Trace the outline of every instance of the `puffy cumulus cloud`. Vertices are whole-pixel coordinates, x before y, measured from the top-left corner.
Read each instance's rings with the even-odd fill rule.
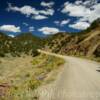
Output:
[[[40,29],[37,30],[44,33],[42,34],[48,35],[55,34],[59,32],[60,30],[58,28],[48,27],[43,27]]]
[[[54,9],[51,8],[48,8],[48,9],[38,10],[35,8],[28,5],[26,5],[22,7],[12,6],[12,4],[11,3],[8,3],[8,7],[7,10],[9,12],[9,11],[20,12],[22,14],[26,15],[28,18],[29,16],[36,16],[39,17],[42,16],[42,18],[41,19],[44,19],[47,18],[47,16],[52,16],[54,14]],[[31,17],[36,19],[36,17]],[[45,18],[43,18],[43,16],[45,16]],[[42,14],[42,15],[41,14]],[[42,15],[43,15],[43,16]]]
[[[61,26],[68,24],[70,22],[69,18],[68,20],[64,20],[61,22]]]
[[[42,5],[40,6],[47,7],[51,8],[54,4],[54,2],[52,1],[47,3],[47,2],[42,1],[41,4]]]
[[[86,22],[77,22],[73,24],[68,25],[70,26],[69,27],[80,30],[83,30],[90,26],[90,24]]]
[[[81,4],[87,7],[92,7],[90,6],[94,5],[98,3],[98,0],[84,0],[84,2],[81,0],[76,0],[75,3],[76,4],[78,5]]]
[[[70,16],[79,17],[83,17],[88,14],[90,14],[90,9],[89,9],[82,5],[77,5],[72,3],[66,2],[64,5],[64,10],[63,8],[62,13],[66,13]]]
[[[8,34],[8,36],[14,38],[16,36],[13,34]]]
[[[32,32],[36,29],[32,26],[30,26],[29,29],[30,32]]]
[[[0,25],[0,30],[3,31],[12,32],[16,33],[17,32],[21,32],[21,31],[20,27],[16,27],[15,25],[2,25],[1,27]]]
[[[35,15],[37,16],[33,16],[32,19],[38,20],[47,19],[48,17],[41,15]]]
[[[26,5],[22,7],[11,6],[13,5],[10,3],[8,3],[8,6],[7,11],[15,11],[16,13],[16,11],[26,15],[29,16],[32,14],[35,15],[33,14],[37,15],[36,14],[38,15],[39,13],[36,9],[30,6]]]
[[[69,18],[68,20],[56,21],[53,22],[57,25],[63,26],[69,23],[70,22]]]
[[[81,4],[82,4],[82,0],[78,0],[74,3],[78,5]]]
[[[44,10],[40,10],[39,13],[42,14],[47,15],[51,15],[51,17],[54,13],[55,12],[54,9],[48,9]]]
[[[94,5],[98,4],[98,1],[100,0],[84,0],[86,1],[82,2],[83,5],[87,7],[92,7]]]
[[[76,26],[80,24],[81,26],[83,22],[84,24],[85,22],[86,26],[87,26],[95,20],[100,17],[100,2],[99,4],[97,0],[89,0],[81,1],[83,0],[78,0],[73,3],[68,2],[64,3],[63,8],[61,12],[66,14],[70,16],[78,18],[78,21],[75,21],[78,23],[75,24]]]

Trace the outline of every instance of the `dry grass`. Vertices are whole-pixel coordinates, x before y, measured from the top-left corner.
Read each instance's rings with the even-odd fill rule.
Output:
[[[0,83],[1,85],[5,84],[5,83],[9,85],[9,88],[4,88],[7,90],[5,94],[0,97],[0,100],[36,100],[39,98],[34,95],[34,90],[38,88],[41,85],[46,84],[54,80],[53,76],[49,74],[58,69],[64,62],[62,59],[50,56],[44,55],[43,56],[42,54],[38,56],[33,58],[30,56],[20,57],[16,58],[10,57],[12,58],[0,58]],[[1,91],[0,91],[1,94],[3,92]],[[49,79],[48,77],[49,75]]]

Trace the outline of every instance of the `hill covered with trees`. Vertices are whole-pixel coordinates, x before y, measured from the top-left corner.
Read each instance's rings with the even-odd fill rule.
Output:
[[[43,47],[44,43],[44,41],[40,38],[32,35],[32,33],[23,33],[19,35],[14,38],[12,38],[8,36],[3,33],[0,33],[0,56],[3,57],[8,55],[17,56],[21,56],[21,54],[29,54],[33,56],[36,56],[38,53],[36,50],[42,47]]]

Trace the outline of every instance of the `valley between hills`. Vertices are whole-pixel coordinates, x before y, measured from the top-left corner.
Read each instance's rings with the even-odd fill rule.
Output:
[[[89,100],[100,100],[100,97],[98,93],[100,93],[100,86],[99,88],[100,80],[99,82],[100,74],[100,23],[100,19],[97,19],[92,23],[90,27],[85,30],[78,33],[73,33],[61,32],[57,34],[48,36],[49,37],[42,38],[35,36],[30,33],[23,33],[13,38],[8,36],[4,33],[0,32],[0,100],[84,100],[82,99]],[[49,96],[41,95],[41,91],[45,90],[46,89]],[[69,96],[65,96],[67,92],[68,94],[69,92]],[[60,97],[58,95],[59,93]]]

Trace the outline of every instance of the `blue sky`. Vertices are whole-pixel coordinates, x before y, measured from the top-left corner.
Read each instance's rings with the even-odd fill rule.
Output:
[[[72,32],[77,32],[85,29],[90,26],[91,23],[100,16],[100,0],[2,0],[2,1],[0,4],[0,31],[2,31],[6,33],[11,36],[12,36],[25,32],[31,32],[36,35],[38,36],[42,36],[46,35],[53,34],[57,33],[61,31]]]

